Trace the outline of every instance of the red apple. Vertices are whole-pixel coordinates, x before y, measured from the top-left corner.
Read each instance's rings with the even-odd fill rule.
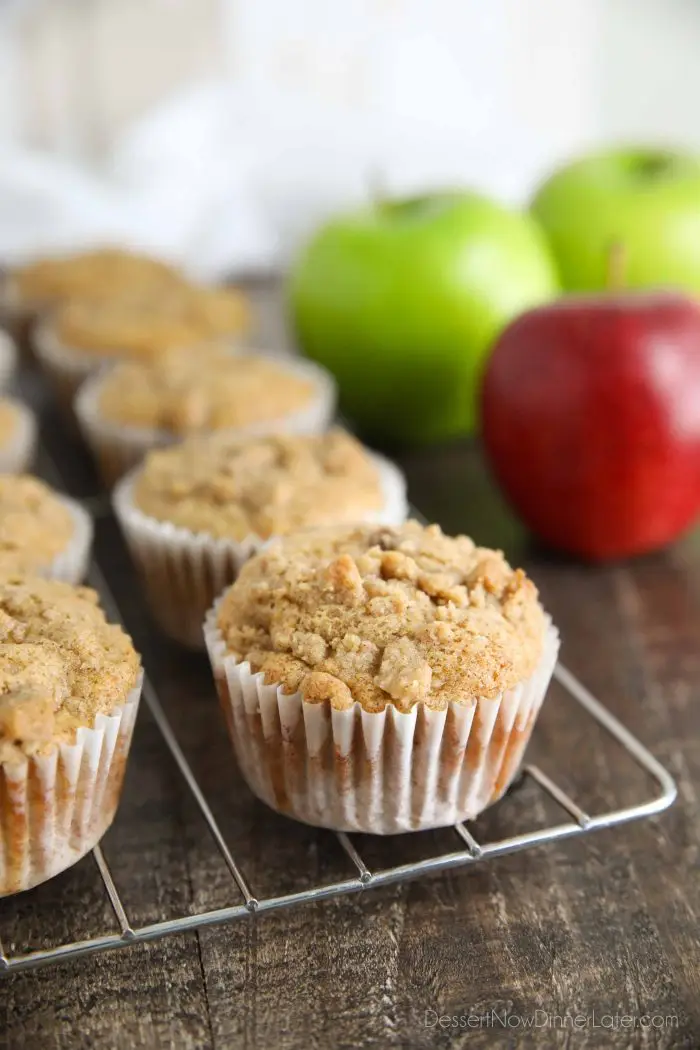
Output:
[[[650,552],[675,539],[700,516],[700,306],[680,294],[660,292],[573,296],[523,314],[505,329],[495,346],[484,375],[481,394],[483,436],[487,458],[508,499],[537,536],[561,550],[596,561]]]

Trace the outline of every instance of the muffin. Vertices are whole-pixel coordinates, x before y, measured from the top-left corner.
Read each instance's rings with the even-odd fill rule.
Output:
[[[280,432],[305,434],[323,431],[330,421],[335,410],[335,386],[329,375],[317,365],[291,358],[277,358],[256,354],[233,354],[213,344],[207,348],[174,350],[150,362],[125,362],[85,382],[75,402],[75,412],[83,434],[108,485],[141,460],[148,450],[173,443],[193,434],[227,430],[241,436]]]
[[[62,582],[21,575],[0,576],[0,897],[29,889],[69,867],[95,846],[110,825],[116,811],[140,695],[141,677],[140,659],[120,627],[107,623],[94,591]]]
[[[247,330],[250,316],[247,301],[239,290],[200,287],[183,283],[173,288],[150,288],[117,295],[108,290],[106,294],[68,300],[51,312],[37,328],[35,346],[38,358],[52,380],[62,402],[70,404],[82,381],[106,363],[120,360],[151,361],[168,350],[219,342],[229,346]]]
[[[91,518],[76,501],[55,492],[39,479],[30,475],[9,475],[0,475],[0,578],[19,573],[32,574],[76,584],[84,578],[89,558],[93,532]]]
[[[271,436],[243,440],[226,433],[191,439],[172,448],[150,452],[143,466],[125,477],[114,492],[114,507],[144,585],[149,604],[157,622],[168,636],[190,647],[203,648],[202,622],[216,597],[235,579],[242,565],[272,537],[315,526],[353,522],[391,523],[404,521],[407,511],[404,480],[398,469],[381,457],[369,453],[350,435],[337,428],[321,436]]]
[[[39,259],[26,265],[7,270],[0,285],[0,313],[3,323],[9,326],[25,347],[31,342],[33,322],[48,308],[64,300],[75,297],[89,297],[96,294],[125,294],[131,289],[161,289],[185,284],[184,275],[166,263],[142,254],[121,249],[107,247],[99,249]]]
[[[15,369],[17,356],[15,342],[9,333],[0,330],[0,391],[5,390],[13,376]]]
[[[109,291],[113,294],[126,293],[131,289],[152,289],[172,287],[186,283],[185,275],[165,262],[129,250],[106,247],[82,252],[46,257],[9,270],[5,274],[2,298],[3,306],[11,315],[34,316],[56,303],[75,297],[87,297]]]
[[[339,830],[386,834],[450,825],[472,818],[503,795],[517,771],[552,674],[559,638],[538,600],[537,590],[522,570],[512,570],[500,552],[477,547],[466,536],[448,537],[435,525],[424,527],[412,521],[398,527],[329,528],[278,540],[247,562],[237,579],[206,617],[205,636],[220,699],[240,768],[253,793],[273,808],[307,823]]]
[[[35,453],[37,434],[36,420],[31,410],[21,403],[13,399],[0,397],[0,474],[19,473],[28,470]]]

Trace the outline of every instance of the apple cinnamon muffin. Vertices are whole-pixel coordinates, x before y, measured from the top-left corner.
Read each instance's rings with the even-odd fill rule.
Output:
[[[64,400],[72,400],[83,379],[106,363],[125,359],[138,361],[151,360],[171,349],[220,342],[228,347],[248,329],[250,317],[248,301],[238,289],[201,287],[183,282],[175,287],[132,289],[128,293],[116,294],[106,287],[102,293],[67,300],[50,313],[38,328],[36,338],[37,355],[56,385]]]
[[[143,465],[125,477],[114,492],[115,510],[144,583],[149,604],[157,621],[168,635],[189,646],[203,646],[202,620],[216,597],[234,579],[244,562],[273,536],[329,524],[366,521],[391,523],[403,521],[407,511],[404,480],[398,469],[382,458],[369,452],[351,436],[338,428],[321,435],[273,435],[245,440],[226,432],[190,439],[178,445],[150,452]]]
[[[326,428],[335,409],[335,386],[326,371],[306,361],[258,354],[234,354],[215,344],[197,349],[175,349],[151,361],[123,362],[103,374],[90,378],[81,389],[74,405],[80,426],[108,485],[141,460],[147,451],[197,433],[228,431],[242,437],[272,432],[315,433]]]
[[[111,823],[116,810],[139,699],[141,679],[140,661],[128,637],[119,626],[108,624],[92,590],[38,577],[0,573],[0,897],[28,889],[70,866],[96,845]]]
[[[166,350],[183,346],[189,347],[205,341],[234,338],[246,329],[249,316],[247,300],[238,290],[231,288],[210,288],[185,285],[154,294],[150,289],[127,296],[100,296],[67,300],[53,315],[51,325],[55,337],[63,345],[100,363],[112,358],[149,359],[157,356]]]
[[[88,297],[107,293],[114,296],[148,288],[152,290],[175,287],[186,282],[184,275],[176,268],[162,261],[139,252],[113,247],[104,247],[95,249],[45,257],[5,270],[0,285],[0,315],[3,321],[17,336],[23,347],[28,350],[33,348],[34,322],[49,308],[67,299]]]
[[[206,619],[205,636],[221,702],[241,770],[254,793],[273,808],[306,822],[339,830],[390,833],[447,825],[472,818],[503,795],[516,773],[549,682],[558,649],[558,635],[539,602],[537,590],[522,570],[512,569],[500,552],[476,546],[467,536],[446,537],[438,527],[410,521],[398,527],[363,526],[321,529],[280,539],[252,557]]]
[[[79,583],[84,577],[90,553],[92,537],[92,523],[90,517],[76,501],[56,492],[39,479],[30,475],[0,475],[0,576],[5,577],[17,573],[29,573],[72,583]]]
[[[140,253],[120,248],[107,247],[43,258],[8,270],[5,280],[4,300],[13,308],[25,313],[35,314],[63,300],[101,295],[107,291],[114,295],[136,290],[176,287],[187,282],[184,275],[174,267],[165,262]]]
[[[25,472],[29,467],[35,451],[37,432],[36,419],[31,410],[20,402],[14,399],[0,397],[0,474]]]

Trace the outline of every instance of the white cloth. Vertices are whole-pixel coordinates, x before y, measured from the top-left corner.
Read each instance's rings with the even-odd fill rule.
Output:
[[[263,269],[282,264],[313,225],[333,211],[367,198],[377,180],[389,191],[405,193],[467,180],[505,198],[522,195],[522,166],[512,163],[518,144],[510,142],[508,155],[460,148],[453,130],[436,128],[429,121],[416,118],[387,122],[385,117],[349,116],[339,125],[336,114],[319,105],[316,110],[264,99],[258,102],[221,83],[201,84],[164,104],[128,129],[97,168],[56,156],[38,153],[7,143],[0,148],[0,259],[14,261],[40,254],[113,242],[149,249],[186,266],[197,276],[210,279],[227,271]]]

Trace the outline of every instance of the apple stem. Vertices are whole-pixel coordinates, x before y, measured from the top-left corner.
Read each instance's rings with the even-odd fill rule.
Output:
[[[628,256],[626,246],[621,241],[615,241],[610,246],[607,257],[606,284],[607,289],[611,291],[620,291],[625,287]]]

